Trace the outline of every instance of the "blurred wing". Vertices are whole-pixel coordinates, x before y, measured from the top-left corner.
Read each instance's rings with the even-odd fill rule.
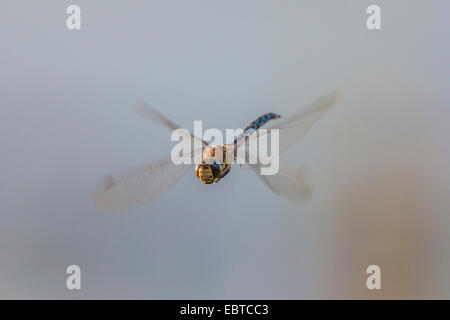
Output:
[[[137,113],[145,117],[155,121],[163,124],[167,127],[172,130],[181,129],[182,127],[172,121],[160,113],[154,108],[144,101],[138,100],[134,106],[133,105],[133,110]],[[204,145],[208,145],[208,143],[200,138],[193,135],[193,134],[186,130],[189,135],[195,139],[201,141]]]
[[[275,119],[273,124],[267,127],[267,141],[270,141],[270,129],[279,129],[279,150],[280,154],[288,149],[307,133],[307,132],[312,126],[332,105],[338,101],[339,97],[337,93],[333,93],[322,97],[313,102],[311,105],[285,118]],[[256,133],[246,137],[240,141],[238,141],[238,144],[247,143],[249,139],[254,139],[261,135],[258,130]]]
[[[183,176],[192,165],[186,164],[175,165],[172,161],[170,157],[150,163],[145,166],[121,174],[113,175],[109,175],[104,178],[103,184],[97,191],[94,196],[96,205],[100,208],[108,210],[118,210],[123,209],[135,204],[149,201],[155,198],[167,190]]]
[[[272,175],[261,175],[260,172],[261,165],[253,165],[252,168],[257,176],[259,177],[264,184],[276,194],[283,198],[298,204],[303,203],[311,197],[313,191],[312,188],[305,178],[303,171],[299,168],[294,168],[284,163],[280,163],[279,173]]]

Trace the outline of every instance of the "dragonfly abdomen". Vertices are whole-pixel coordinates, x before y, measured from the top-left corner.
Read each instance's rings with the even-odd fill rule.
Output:
[[[258,129],[270,120],[280,118],[281,116],[272,112],[263,115],[259,117],[255,120],[247,125],[244,129],[242,135],[246,135],[251,131],[259,130]],[[236,138],[234,142],[235,143],[237,142],[238,138]]]
[[[267,122],[270,120],[280,118],[281,116],[272,112],[268,113],[267,113],[261,116],[249,124],[244,128],[244,132],[248,131],[249,130],[257,130]]]

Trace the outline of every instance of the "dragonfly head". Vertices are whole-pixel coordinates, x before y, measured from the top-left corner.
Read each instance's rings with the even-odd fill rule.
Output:
[[[220,177],[222,173],[222,169],[220,165],[216,163],[206,164],[208,163],[204,163],[196,165],[195,169],[195,173],[196,175],[202,183],[206,184],[210,184]]]

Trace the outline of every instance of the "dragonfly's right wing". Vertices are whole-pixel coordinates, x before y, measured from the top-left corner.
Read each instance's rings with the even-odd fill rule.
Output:
[[[106,176],[100,188],[96,191],[94,196],[97,207],[108,210],[118,210],[123,209],[135,204],[149,201],[155,198],[167,190],[183,176],[192,165],[186,164],[177,165],[173,163],[171,157],[168,157],[148,164],[130,171],[119,174]]]
[[[181,129],[182,127],[175,123],[159,112],[154,108],[144,101],[142,100],[138,100],[133,107],[133,110],[137,113],[145,117],[155,121],[163,124],[167,127],[172,130]],[[189,134],[193,138],[199,141],[204,145],[208,145],[208,143],[200,138],[195,136],[187,130],[182,130]]]
[[[295,168],[285,163],[281,162],[280,164],[278,173],[274,175],[261,175],[260,173],[261,165],[250,165],[250,166],[261,181],[270,189],[279,196],[295,203],[303,203],[311,197],[313,189],[300,168]]]

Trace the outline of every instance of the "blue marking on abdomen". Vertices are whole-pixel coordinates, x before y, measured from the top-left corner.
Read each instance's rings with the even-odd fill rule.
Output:
[[[267,113],[261,116],[254,121],[247,125],[244,129],[244,130],[243,134],[247,133],[250,130],[257,130],[267,122],[270,120],[280,118],[281,116],[276,114],[272,112],[268,113]],[[236,143],[238,139],[237,137],[234,141],[234,143]]]

